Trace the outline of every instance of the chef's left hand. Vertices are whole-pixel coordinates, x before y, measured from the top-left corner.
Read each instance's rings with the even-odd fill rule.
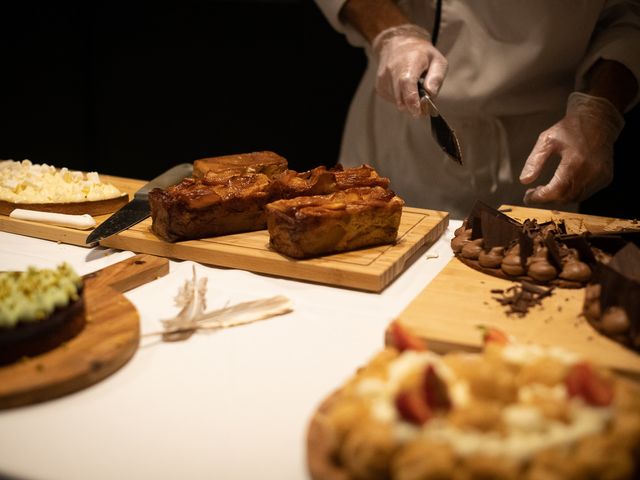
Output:
[[[521,183],[530,184],[538,178],[546,162],[554,155],[560,156],[560,162],[551,180],[545,185],[540,185],[527,190],[524,197],[524,204],[536,204],[552,202],[566,203],[582,201],[609,184],[613,178],[613,145],[624,125],[624,118],[616,108],[606,99],[577,92],[573,92],[569,97],[565,117],[540,135],[520,174]]]

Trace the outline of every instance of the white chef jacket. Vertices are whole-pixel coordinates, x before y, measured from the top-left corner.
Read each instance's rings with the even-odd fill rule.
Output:
[[[375,94],[376,61],[366,41],[351,27],[340,22],[337,15],[346,0],[315,0],[335,29],[345,34],[353,45],[365,47],[369,62],[350,106],[342,141],[339,161],[347,167],[368,163],[391,180],[391,187],[411,206],[448,211],[455,218],[465,218],[477,198],[497,207],[502,204],[521,204],[527,186],[521,185],[518,176],[540,133],[562,118],[569,93],[583,85],[585,72],[600,58],[615,60],[628,67],[640,84],[640,7],[636,1],[572,0],[443,0],[440,30],[437,47],[448,59],[449,70],[436,102],[440,111],[455,131],[460,141],[464,164],[463,168],[447,158],[432,138],[426,118],[415,119]],[[436,0],[399,0],[399,5],[412,22],[432,31]],[[536,184],[549,181],[558,161],[549,163],[547,171]],[[576,207],[564,205],[565,211]]]

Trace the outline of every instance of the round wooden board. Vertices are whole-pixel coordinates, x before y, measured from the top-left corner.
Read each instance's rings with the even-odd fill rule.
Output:
[[[58,203],[15,203],[0,200],[0,214],[8,215],[15,209],[21,209],[41,211],[77,215],[87,214],[92,215],[101,215],[114,212],[126,204],[129,198],[128,194],[125,193],[118,197],[110,199],[80,202]]]
[[[310,475],[313,480],[352,480],[349,472],[336,462],[334,456],[334,435],[329,426],[325,417],[327,413],[340,395],[340,390],[338,390],[324,400],[314,413],[309,424],[307,435],[307,465]]]
[[[118,370],[134,355],[139,343],[139,317],[135,308],[121,293],[167,274],[169,270],[168,259],[147,255],[137,255],[85,277],[84,291],[86,326],[77,336],[56,348],[40,355],[23,359],[12,364],[0,367],[0,409],[32,404],[58,397],[82,389],[99,381]]]

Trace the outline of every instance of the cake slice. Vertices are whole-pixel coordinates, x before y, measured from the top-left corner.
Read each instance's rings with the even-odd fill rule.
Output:
[[[404,203],[394,192],[380,187],[364,187],[344,190],[327,195],[316,195],[276,201],[267,205],[267,226],[269,231],[271,247],[277,251],[294,258],[305,258],[395,242],[397,235]]]

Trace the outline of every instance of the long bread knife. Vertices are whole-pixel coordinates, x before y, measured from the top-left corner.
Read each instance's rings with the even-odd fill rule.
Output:
[[[146,184],[134,194],[134,198],[128,203],[113,214],[88,235],[85,242],[87,244],[92,244],[129,228],[150,216],[151,212],[148,197],[149,192],[156,187],[165,188],[176,184],[185,178],[191,175],[193,170],[193,165],[189,163],[183,163],[171,168]]]
[[[450,159],[461,165],[463,164],[462,159],[462,155],[459,142],[453,130],[446,121],[437,108],[424,87],[423,80],[425,78],[421,77],[418,82],[418,91],[423,112],[428,112],[430,119],[430,126],[432,135],[438,144]]]

